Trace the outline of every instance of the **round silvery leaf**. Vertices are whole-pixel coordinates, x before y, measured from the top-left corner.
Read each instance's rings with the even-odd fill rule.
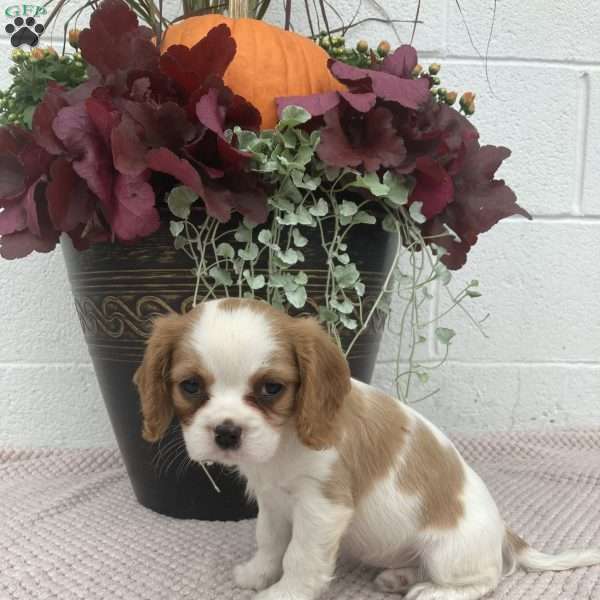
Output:
[[[340,205],[339,210],[341,215],[346,217],[350,217],[354,215],[358,212],[358,207],[355,202],[349,201],[344,200]]]
[[[355,330],[358,326],[358,322],[354,319],[344,314],[343,314],[341,315],[340,316],[340,320],[344,326],[346,328],[350,330]]]
[[[294,228],[292,233],[293,237],[294,245],[299,248],[305,247],[308,243],[308,239],[302,235],[298,229]]]
[[[456,334],[456,332],[449,328],[441,327],[435,328],[435,332],[436,338],[443,344],[447,346]]]
[[[321,197],[316,204],[312,207],[308,209],[310,214],[316,217],[322,217],[327,215],[329,211],[329,207],[327,202]]]
[[[350,287],[354,286],[358,280],[360,276],[355,264],[353,263],[346,265],[337,265],[334,269],[334,275],[335,279],[339,286],[343,288]]]
[[[176,237],[182,233],[184,229],[184,222],[182,221],[170,221],[169,229],[174,238],[175,237]]]
[[[233,283],[233,281],[230,273],[221,268],[217,266],[213,266],[209,271],[209,275],[217,284],[225,286],[231,286]]]
[[[238,250],[238,256],[244,260],[250,261],[254,261],[257,257],[259,252],[259,249],[257,245],[252,242],[247,249],[242,249]]]
[[[172,214],[182,219],[187,219],[190,214],[192,204],[198,199],[198,195],[192,190],[186,186],[179,186],[172,189],[168,196],[167,201],[168,206]]]
[[[354,309],[353,305],[348,299],[344,299],[341,301],[336,300],[338,299],[333,299],[330,303],[331,307],[339,312],[343,314],[351,314]]]
[[[217,256],[224,257],[232,260],[235,256],[235,251],[232,245],[228,243],[220,243],[217,247],[216,252]]]
[[[305,287],[301,286],[297,286],[297,288],[293,291],[285,290],[285,294],[287,299],[294,307],[299,309],[304,307],[307,299],[307,293]]]

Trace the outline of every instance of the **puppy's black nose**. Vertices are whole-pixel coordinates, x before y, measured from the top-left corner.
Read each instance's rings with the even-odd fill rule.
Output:
[[[215,428],[215,442],[221,449],[225,450],[238,449],[241,443],[241,439],[242,429],[231,421],[227,420]]]

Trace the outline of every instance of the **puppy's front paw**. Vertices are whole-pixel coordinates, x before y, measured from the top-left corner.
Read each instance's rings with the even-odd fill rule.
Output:
[[[259,593],[255,596],[254,600],[313,600],[312,598],[304,595],[299,595],[295,593],[286,586],[276,584]]]
[[[279,580],[282,574],[281,565],[276,563],[265,560],[257,556],[246,563],[239,565],[234,568],[234,579],[238,587],[245,589],[251,589],[259,591],[267,588]]]

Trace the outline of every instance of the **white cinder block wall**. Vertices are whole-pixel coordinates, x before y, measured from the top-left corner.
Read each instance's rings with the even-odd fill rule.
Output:
[[[492,18],[493,0],[460,0],[476,48],[472,44],[454,0],[424,1],[415,41],[424,65],[437,60],[444,65],[441,74],[445,87],[478,92],[478,109],[474,120],[484,143],[508,145],[514,153],[501,172],[536,219],[532,223],[521,219],[508,220],[483,237],[472,251],[467,267],[456,276],[456,284],[478,277],[484,296],[471,304],[474,314],[480,318],[489,313],[486,340],[457,312],[444,323],[459,331],[451,349],[451,360],[433,375],[433,383],[414,394],[425,394],[439,386],[440,392],[417,406],[443,428],[470,431],[600,424],[600,121],[600,8],[582,0],[559,2],[506,0],[499,2],[486,70],[479,53],[485,54]],[[15,262],[0,262],[0,445],[111,446],[114,440],[74,312],[60,250],[51,255],[39,255]],[[392,348],[388,339],[381,352],[375,382],[391,389],[393,376]],[[389,11],[398,19],[412,18],[417,1],[395,1]],[[366,26],[353,37],[395,40],[389,28]],[[4,38],[0,47],[2,86],[7,86],[10,47]],[[335,5],[349,15],[359,0],[344,0]],[[410,25],[398,25],[402,41],[410,39]]]

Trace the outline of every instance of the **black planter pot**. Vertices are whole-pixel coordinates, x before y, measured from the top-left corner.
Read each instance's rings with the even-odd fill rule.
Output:
[[[179,426],[174,423],[170,434],[158,444],[149,444],[143,440],[138,396],[132,378],[141,361],[153,318],[171,310],[185,312],[192,307],[195,280],[191,272],[192,264],[184,252],[175,250],[166,218],[159,232],[133,245],[98,244],[85,251],[77,252],[68,239],[63,239],[62,244],[77,311],[121,453],[137,499],[144,506],[171,517],[210,520],[237,520],[254,517],[257,508],[245,500],[243,484],[235,474],[216,464],[208,468],[222,492],[216,492],[200,466],[190,463],[184,451],[178,454],[175,448],[183,448]],[[395,252],[395,238],[375,226],[356,226],[348,237],[349,253],[362,274],[366,289],[366,305],[379,294]],[[376,318],[354,346],[349,361],[354,377],[368,382],[372,375],[383,326],[382,318]],[[303,231],[310,243],[303,249],[306,259],[303,268],[309,276],[308,293],[313,299],[323,295],[325,286],[324,255],[313,230]]]

